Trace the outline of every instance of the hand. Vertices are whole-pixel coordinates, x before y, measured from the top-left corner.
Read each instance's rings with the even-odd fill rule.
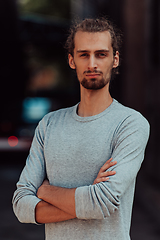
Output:
[[[42,184],[43,185],[50,185],[49,181],[47,180],[49,179],[45,179]]]
[[[48,180],[49,179],[45,179],[42,184],[38,189],[37,193],[37,197],[41,199],[44,187],[43,189],[43,187],[47,185],[51,185],[50,184]]]
[[[108,176],[111,176],[116,174],[116,172],[114,171],[105,171],[108,169],[113,166],[117,164],[117,162],[115,161],[111,162],[112,160],[112,158],[110,158],[110,159],[106,161],[106,162],[101,168],[95,180],[94,179],[93,185],[97,183],[104,182],[110,179],[109,178]]]
[[[52,185],[51,186],[48,180],[44,180],[44,181],[40,187],[38,189],[37,193],[37,197],[43,201],[69,214],[69,218],[70,220],[72,215],[72,218],[76,218],[75,203],[75,194],[76,188],[65,188]]]

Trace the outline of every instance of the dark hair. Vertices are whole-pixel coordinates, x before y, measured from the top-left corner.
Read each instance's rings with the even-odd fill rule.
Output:
[[[70,33],[68,37],[66,42],[65,47],[68,52],[69,55],[70,53],[73,57],[74,55],[74,51],[75,45],[74,41],[75,35],[78,31],[89,32],[102,32],[107,31],[110,33],[111,37],[111,42],[113,50],[113,54],[115,57],[116,51],[120,52],[120,48],[122,41],[122,35],[110,21],[105,18],[89,19],[90,18],[83,20],[84,21],[74,23],[72,27],[70,29]],[[118,73],[118,69],[116,67],[114,70],[113,68],[113,73],[116,74]]]

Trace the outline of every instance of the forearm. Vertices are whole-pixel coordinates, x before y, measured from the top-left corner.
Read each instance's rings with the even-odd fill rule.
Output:
[[[76,189],[75,188],[71,189],[63,188],[50,185],[48,180],[45,180],[44,182],[38,190],[37,195],[39,198],[52,205],[75,217],[76,217],[75,204],[75,193]],[[94,184],[98,183],[102,181],[106,181],[109,179],[108,176],[111,176],[115,174],[115,171],[105,171],[109,168],[117,163],[116,161],[112,162],[111,163],[112,159],[111,157],[101,168],[93,184]]]
[[[39,189],[37,193],[38,198],[39,198],[52,205],[73,216],[74,217],[76,217],[75,208],[75,189],[70,189],[58,187],[50,185],[42,185]]]
[[[40,201],[37,205],[35,210],[35,214],[36,222],[39,223],[47,223],[60,222],[68,220],[75,218],[75,217],[67,213],[52,205],[44,201]]]

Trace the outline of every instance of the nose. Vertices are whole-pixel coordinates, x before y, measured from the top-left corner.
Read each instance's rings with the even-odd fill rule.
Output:
[[[97,68],[97,64],[95,56],[90,56],[88,64],[88,69],[92,71],[96,69]]]

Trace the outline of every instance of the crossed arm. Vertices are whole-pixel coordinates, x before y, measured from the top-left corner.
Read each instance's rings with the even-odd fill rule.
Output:
[[[45,180],[41,186],[39,188],[37,192],[37,197],[43,200],[37,204],[35,211],[35,215],[37,223],[44,223],[59,222],[67,220],[76,218],[75,205],[75,194],[76,188],[72,188],[72,189],[57,187],[52,185],[50,185],[48,180]],[[113,171],[107,171],[110,167],[115,165],[118,162],[114,161],[112,163],[112,158],[111,158],[102,166],[96,178],[93,183],[94,184],[109,180],[109,176],[113,175],[117,172]]]

